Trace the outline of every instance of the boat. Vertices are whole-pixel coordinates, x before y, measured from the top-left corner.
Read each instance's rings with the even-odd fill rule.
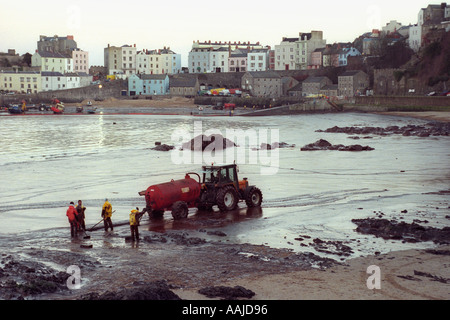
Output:
[[[79,113],[83,113],[84,109],[82,106],[80,106],[76,108],[76,112]]]
[[[52,110],[54,114],[61,114],[63,113],[65,109],[64,104],[60,101],[58,99],[54,98],[52,101],[52,103],[51,110]]]
[[[96,113],[96,109],[98,108],[91,106],[93,107],[89,107],[87,110],[87,113],[91,114],[95,114]]]
[[[60,104],[58,104],[56,105],[51,107],[51,111],[52,110],[54,114],[62,114],[64,111],[64,105]]]
[[[12,105],[9,105],[8,108],[8,112],[11,114],[22,114],[24,111],[21,106],[20,106],[16,104]]]

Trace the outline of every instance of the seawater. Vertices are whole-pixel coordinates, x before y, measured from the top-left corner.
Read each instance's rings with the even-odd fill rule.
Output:
[[[70,201],[82,200],[87,209],[86,226],[92,226],[100,220],[101,205],[107,197],[115,210],[114,221],[126,221],[131,208],[145,206],[145,200],[137,194],[151,185],[183,178],[186,172],[200,172],[202,163],[209,165],[210,158],[191,154],[192,161],[175,161],[182,141],[175,133],[184,132],[186,140],[193,138],[200,122],[203,133],[214,130],[225,135],[228,130],[253,130],[258,133],[266,133],[267,142],[272,144],[271,136],[296,147],[268,151],[267,157],[276,152],[276,161],[264,162],[259,158],[252,162],[247,158],[239,163],[239,178],[248,177],[249,183],[262,189],[264,200],[261,212],[248,218],[243,207],[236,215],[244,217],[222,227],[229,241],[271,245],[275,247],[299,249],[297,239],[301,234],[326,240],[353,241],[367,237],[356,233],[351,219],[371,217],[382,211],[386,218],[400,218],[409,223],[419,216],[428,221],[430,226],[443,227],[448,225],[448,196],[436,193],[450,188],[450,137],[437,137],[371,136],[365,139],[354,140],[345,134],[315,132],[335,126],[373,126],[386,127],[391,125],[426,124],[427,121],[409,118],[353,113],[267,117],[197,117],[178,115],[141,115],[123,114],[6,116],[0,117],[0,234],[7,235],[68,227],[65,213]],[[359,144],[374,147],[374,151],[356,152],[323,151],[301,152],[300,147],[322,138],[333,144]],[[262,136],[238,147],[249,156],[264,140]],[[358,251],[365,252],[385,240],[371,238],[371,241],[361,241]],[[175,151],[164,152],[151,150],[157,142],[176,146]],[[389,242],[381,244],[384,250],[414,245]],[[165,213],[166,228],[171,228],[172,215]],[[274,164],[277,169],[268,174],[262,172]]]

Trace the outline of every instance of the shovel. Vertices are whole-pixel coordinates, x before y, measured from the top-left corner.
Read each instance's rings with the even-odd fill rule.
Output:
[[[94,227],[95,227],[103,221],[104,221],[104,218],[101,219],[101,220],[92,227],[91,227],[89,231],[92,231]],[[116,210],[112,211],[112,213],[116,212],[114,211]]]
[[[91,237],[85,233],[87,232],[85,231],[84,230],[85,237],[84,235],[83,239],[90,239]]]

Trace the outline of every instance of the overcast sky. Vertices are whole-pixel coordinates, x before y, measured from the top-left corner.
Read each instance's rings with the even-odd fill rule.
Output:
[[[14,48],[20,54],[35,52],[40,35],[51,36],[55,35],[62,36],[73,35],[80,49],[90,52],[90,65],[103,65],[103,49],[109,44],[116,46],[136,44],[138,49],[159,49],[165,46],[182,55],[183,66],[187,65],[187,55],[191,48],[193,41],[245,41],[258,42],[273,47],[281,42],[282,37],[297,37],[299,32],[309,32],[313,30],[322,30],[328,43],[353,41],[356,37],[375,28],[380,28],[391,20],[396,20],[404,25],[416,24],[419,9],[430,4],[438,4],[443,1],[403,0],[349,0],[339,1],[333,0],[311,1],[289,0],[264,1],[258,0],[192,1],[182,0],[151,1],[133,0],[81,0],[65,1],[55,0],[21,1],[0,0],[0,53]]]

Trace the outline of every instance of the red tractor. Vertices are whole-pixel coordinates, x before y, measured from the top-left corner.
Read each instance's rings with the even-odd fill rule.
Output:
[[[172,215],[175,220],[183,219],[187,217],[189,207],[196,207],[202,210],[212,210],[213,205],[217,205],[220,211],[228,211],[236,209],[240,200],[245,201],[248,207],[256,207],[261,205],[263,196],[260,190],[254,186],[249,186],[247,177],[240,181],[238,178],[238,172],[236,163],[231,165],[217,166],[202,166],[202,177],[196,173],[187,173],[184,179],[169,182],[151,186],[145,191],[139,192],[139,195],[145,196],[146,204],[146,211],[152,216],[162,216],[166,210],[172,211]],[[190,175],[197,175],[198,181],[190,177]]]

